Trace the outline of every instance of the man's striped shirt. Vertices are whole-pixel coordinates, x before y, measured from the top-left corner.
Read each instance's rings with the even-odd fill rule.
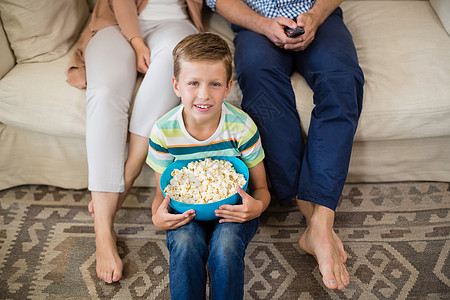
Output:
[[[219,125],[216,131],[211,137],[204,141],[200,141],[192,137],[185,128],[182,115],[183,105],[177,106],[156,122],[152,129],[151,135],[149,141],[150,145],[146,162],[158,173],[162,173],[167,166],[175,160],[183,160],[198,159],[216,156],[231,156],[240,157],[249,168],[253,167],[264,159],[264,154],[258,130],[254,122],[246,113],[230,104],[224,102],[222,106],[222,113]]]

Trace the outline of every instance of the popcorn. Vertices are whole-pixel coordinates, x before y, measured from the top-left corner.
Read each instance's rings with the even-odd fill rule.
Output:
[[[237,184],[242,187],[247,182],[243,175],[237,173],[230,161],[207,158],[192,162],[181,169],[175,169],[171,172],[172,178],[164,190],[173,200],[191,204],[203,204],[218,201],[226,198],[236,193],[235,185]]]

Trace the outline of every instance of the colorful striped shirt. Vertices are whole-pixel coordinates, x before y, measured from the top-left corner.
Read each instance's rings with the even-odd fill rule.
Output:
[[[185,128],[182,115],[183,105],[181,104],[170,111],[156,122],[152,129],[149,141],[150,145],[146,162],[151,167],[158,173],[162,173],[166,167],[175,160],[183,160],[198,159],[216,156],[232,156],[239,157],[250,168],[255,166],[264,159],[264,154],[258,130],[252,119],[244,112],[231,104],[223,102],[221,117],[218,128],[212,136],[206,140],[200,141],[191,136]]]

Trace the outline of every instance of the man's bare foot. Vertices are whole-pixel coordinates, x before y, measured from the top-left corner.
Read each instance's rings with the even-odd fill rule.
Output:
[[[123,263],[119,256],[116,243],[117,237],[114,229],[111,233],[105,232],[100,233],[96,231],[96,269],[98,278],[108,283],[117,282],[122,277]]]
[[[337,289],[341,290],[349,284],[349,275],[344,264],[347,259],[347,255],[344,250],[343,245],[341,241],[333,230],[323,224],[316,225],[313,221],[307,228],[299,241],[299,247],[306,252],[314,256],[319,265],[319,269],[323,277],[323,281],[326,286],[331,289]]]
[[[341,256],[342,263],[346,263],[348,257],[346,252],[344,249],[343,243],[342,242],[335,232],[336,231],[332,230],[332,234],[336,244],[339,254],[340,258]]]

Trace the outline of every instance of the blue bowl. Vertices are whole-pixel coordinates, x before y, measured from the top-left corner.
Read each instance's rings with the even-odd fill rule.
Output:
[[[221,205],[228,204],[232,205],[240,203],[242,200],[240,195],[237,192],[229,197],[215,202],[203,204],[191,204],[185,203],[171,199],[169,204],[177,213],[182,213],[190,209],[194,209],[196,213],[196,217],[193,219],[200,221],[210,221],[218,218],[215,214],[215,210],[219,208]],[[165,198],[164,188],[169,184],[172,177],[171,172],[175,169],[180,169],[187,165],[193,161],[204,160],[202,159],[196,159],[194,160],[179,160],[175,161],[166,168],[162,174],[160,180],[160,186]],[[244,191],[247,189],[249,177],[249,172],[248,168],[243,161],[236,157],[215,156],[210,158],[215,159],[226,160],[231,162],[237,173],[245,175],[246,183],[242,188]]]

